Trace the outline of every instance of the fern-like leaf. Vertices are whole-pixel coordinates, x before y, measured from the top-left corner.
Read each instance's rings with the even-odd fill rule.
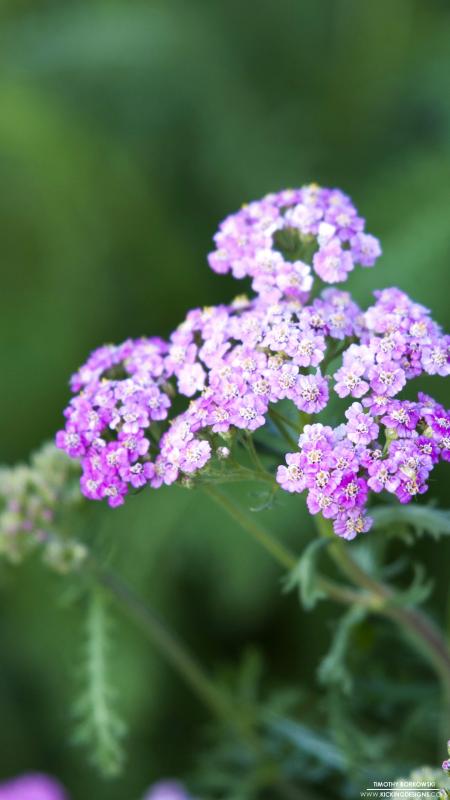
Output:
[[[299,560],[297,564],[286,578],[284,585],[284,591],[288,592],[294,589],[298,589],[301,602],[306,609],[312,609],[320,599],[323,599],[326,595],[320,588],[317,581],[318,573],[318,558],[322,549],[328,545],[328,541],[324,539],[316,539],[308,544]]]
[[[346,657],[350,647],[351,639],[354,629],[365,617],[367,610],[360,606],[354,605],[343,616],[337,625],[332,643],[329,652],[322,661],[319,667],[318,674],[322,683],[330,685],[339,685],[344,692],[348,693],[352,685],[352,678],[346,662]]]
[[[393,505],[381,506],[371,510],[371,515],[374,520],[374,527],[383,528],[394,535],[406,526],[414,531],[417,536],[427,534],[432,535],[436,539],[444,535],[450,535],[450,512],[427,505],[414,504],[404,505]]]
[[[120,773],[123,762],[122,740],[125,730],[125,726],[118,716],[115,707],[115,692],[110,682],[111,632],[110,612],[106,596],[100,588],[91,588],[87,611],[82,667],[82,693],[77,702],[74,710],[77,724],[73,740],[89,749],[91,761],[105,777],[115,777]]]
[[[434,585],[432,579],[426,579],[426,574],[423,565],[419,563],[413,563],[414,576],[410,584],[406,589],[398,590],[391,600],[391,604],[400,606],[409,607],[419,605],[425,602],[431,594]]]

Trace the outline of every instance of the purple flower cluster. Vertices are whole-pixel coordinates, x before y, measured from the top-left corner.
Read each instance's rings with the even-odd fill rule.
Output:
[[[67,420],[65,429],[56,435],[56,444],[71,456],[81,459],[83,470],[81,485],[84,494],[91,499],[107,499],[113,507],[121,504],[129,486],[138,488],[154,478],[154,466],[147,457],[150,441],[146,433],[153,423],[158,423],[167,417],[170,400],[164,387],[168,376],[165,367],[166,345],[161,339],[140,339],[136,341],[129,340],[118,346],[109,345],[96,350],[71,380],[71,387],[76,393],[65,413]]]
[[[57,445],[82,463],[81,489],[87,497],[119,506],[129,491],[147,485],[157,488],[206,469],[212,456],[223,459],[231,452],[220,440],[239,430],[252,433],[264,425],[271,406],[288,399],[307,417],[320,413],[328,405],[331,381],[337,396],[350,399],[343,424],[334,429],[322,424],[307,426],[299,439],[300,452],[288,454],[276,477],[282,488],[290,492],[308,491],[308,510],[333,519],[337,534],[351,538],[371,525],[365,511],[368,492],[389,491],[405,503],[426,490],[431,467],[441,458],[450,460],[450,415],[430,398],[420,395],[416,402],[397,397],[410,380],[422,374],[448,376],[450,341],[424,308],[395,287],[375,293],[375,303],[363,313],[347,292],[327,287],[313,301],[309,295],[312,284],[311,266],[325,282],[342,281],[356,262],[370,267],[380,252],[377,240],[363,232],[364,223],[347,197],[340,192],[313,186],[272,195],[243,208],[225,221],[215,239],[219,249],[209,257],[212,268],[222,273],[231,270],[235,277],[252,276],[256,298],[238,297],[232,304],[192,310],[166,342],[158,338],[131,340],[97,349],[71,380],[74,396],[65,412],[67,426],[57,434]]]
[[[344,282],[356,264],[371,268],[381,253],[379,241],[371,235],[364,233],[365,221],[358,213],[348,196],[336,189],[328,189],[311,185],[298,189],[281,191],[245,205],[236,213],[229,216],[222,222],[214,238],[217,249],[209,255],[209,265],[217,273],[231,272],[235,278],[251,277],[253,290],[272,303],[286,297],[306,300],[314,282],[310,262],[315,273],[326,283]]]
[[[67,426],[57,434],[56,443],[72,457],[81,459],[83,471],[81,485],[83,493],[90,499],[107,499],[112,507],[122,504],[128,491],[149,484],[154,488],[171,483],[204,467],[213,454],[211,442],[215,434],[225,434],[233,428],[252,432],[264,425],[269,406],[287,398],[308,415],[318,413],[327,405],[329,395],[328,380],[321,374],[319,366],[330,341],[361,334],[362,313],[347,293],[329,288],[311,304],[303,307],[295,301],[268,305],[257,299],[239,298],[231,305],[192,310],[166,343],[159,339],[130,340],[121,345],[104,347],[94,352],[72,379],[72,388],[76,393],[65,412]],[[174,396],[187,398],[184,410],[167,420]]]
[[[366,313],[359,344],[352,343],[343,353],[342,365],[334,374],[336,392],[341,398],[350,397],[362,401],[352,403],[345,413],[346,423],[334,429],[320,424],[306,427],[299,440],[300,452],[288,454],[286,465],[278,468],[277,480],[284,489],[291,492],[308,491],[307,507],[312,514],[321,512],[324,517],[333,519],[336,533],[349,539],[371,527],[365,509],[369,489],[376,494],[384,490],[396,495],[400,502],[406,503],[427,490],[427,480],[438,459],[450,460],[450,414],[431,398],[421,394],[416,402],[396,398],[408,381],[422,373],[448,375],[450,370],[449,360],[450,340],[430,318],[427,309],[415,303],[396,288],[376,293],[377,301]]]

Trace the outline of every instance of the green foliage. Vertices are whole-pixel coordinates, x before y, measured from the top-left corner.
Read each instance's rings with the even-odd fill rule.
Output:
[[[284,588],[287,592],[297,588],[299,594],[300,600],[305,609],[312,609],[318,601],[326,596],[317,584],[318,568],[318,559],[321,552],[329,543],[327,539],[316,539],[308,544],[297,564],[285,580]]]
[[[375,776],[379,779],[384,777],[391,778],[395,773],[395,760],[390,756],[395,738],[389,730],[382,729],[376,731],[365,726],[355,712],[352,702],[338,690],[332,688],[327,698],[327,709],[328,731],[340,753],[345,765],[343,771],[354,785],[354,791],[349,794],[354,797],[356,787],[360,788],[363,781]]]
[[[424,566],[419,563],[413,564],[414,576],[409,586],[403,590],[397,590],[392,601],[393,604],[401,606],[416,606],[426,601],[430,595],[433,588],[434,582],[430,579],[426,579]]]
[[[345,758],[338,747],[318,730],[304,722],[300,722],[294,717],[309,695],[294,686],[267,687],[267,676],[260,653],[252,649],[245,653],[238,668],[228,670],[222,676],[227,693],[237,701],[241,718],[246,726],[247,733],[238,737],[227,725],[217,724],[209,727],[209,740],[197,760],[197,766],[192,778],[192,786],[196,787],[199,796],[208,800],[249,800],[296,797],[298,793],[309,800],[310,794],[309,783],[316,784],[331,773],[345,773]]]
[[[440,509],[427,504],[419,504],[399,505],[394,506],[380,506],[374,509],[371,513],[374,520],[374,528],[381,528],[393,535],[407,535],[407,531],[412,531],[418,536],[430,535],[436,539],[450,535],[450,511]]]
[[[101,589],[92,587],[89,594],[86,614],[85,637],[81,670],[81,692],[74,707],[74,712],[77,724],[74,736],[74,742],[85,746],[92,762],[105,777],[116,777],[121,771],[123,763],[122,739],[126,729],[118,715],[116,707],[116,691],[111,682],[112,665],[111,622],[107,598]]]
[[[352,677],[346,661],[348,652],[351,648],[351,639],[354,629],[365,617],[367,612],[365,608],[360,606],[352,606],[341,618],[336,625],[330,649],[328,653],[320,664],[318,674],[321,682],[327,685],[333,685],[340,686],[345,693],[349,693],[352,687]]]
[[[274,715],[266,718],[267,724],[270,732],[293,746],[298,756],[309,757],[317,761],[323,766],[327,773],[331,770],[341,772],[345,771],[345,761],[339,748],[335,746],[331,740],[321,733],[319,733],[300,723],[287,717],[278,717]]]

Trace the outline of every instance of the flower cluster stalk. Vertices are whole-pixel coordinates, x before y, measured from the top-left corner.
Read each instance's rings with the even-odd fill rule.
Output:
[[[98,566],[92,559],[90,563],[92,575],[99,584],[106,589],[126,614],[139,626],[151,643],[205,705],[213,715],[229,726],[255,755],[265,759],[265,765],[273,767],[273,777],[267,780],[285,800],[314,800],[311,794],[300,794],[296,788],[280,774],[277,763],[271,764],[270,759],[264,751],[253,724],[240,714],[239,707],[228,694],[218,687],[185,645],[150,606],[143,601],[115,572]]]
[[[386,617],[397,623],[402,632],[406,633],[419,651],[431,664],[441,680],[446,697],[450,702],[450,653],[447,645],[438,629],[426,615],[414,609],[401,607],[395,604],[395,595],[392,589],[369,575],[352,557],[345,542],[335,537],[329,524],[318,516],[318,526],[320,534],[331,538],[328,551],[340,570],[360,591],[355,591],[322,577],[317,577],[317,587],[330,598],[344,604],[361,604],[373,612]],[[280,566],[291,571],[296,565],[299,559],[268,531],[236,505],[231,498],[214,487],[206,487],[207,494],[225,510],[232,519],[236,522],[262,546]]]
[[[362,589],[373,598],[372,609],[396,622],[402,632],[406,633],[420,651],[431,663],[440,677],[448,701],[450,704],[450,651],[441,633],[431,620],[422,612],[412,608],[406,608],[396,605],[394,591],[389,587],[375,579],[364,570],[351,555],[348,548],[340,539],[336,538],[329,523],[321,517],[316,517],[317,527],[320,534],[330,538],[328,552],[345,576]]]

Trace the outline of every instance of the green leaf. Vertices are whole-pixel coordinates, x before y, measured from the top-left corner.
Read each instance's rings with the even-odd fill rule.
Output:
[[[338,623],[330,649],[328,653],[322,661],[317,672],[322,683],[329,685],[339,685],[347,693],[351,690],[352,684],[352,677],[346,663],[346,657],[351,641],[352,634],[355,627],[363,620],[367,613],[367,610],[360,606],[352,606],[344,615]]]
[[[433,583],[432,579],[425,580],[425,569],[421,563],[413,563],[414,575],[413,579],[409,587],[403,591],[397,590],[390,601],[392,605],[405,606],[414,606],[423,603],[429,596],[433,588]]]
[[[374,528],[384,528],[390,533],[395,535],[402,530],[402,526],[406,525],[413,529],[417,536],[428,534],[437,539],[441,536],[450,534],[450,512],[427,505],[400,505],[379,507],[371,510],[371,515],[374,521]]]
[[[90,759],[105,777],[116,777],[121,771],[123,760],[123,752],[121,743],[125,730],[125,726],[118,716],[115,707],[115,692],[110,682],[111,637],[111,626],[106,596],[101,589],[91,588],[86,621],[86,629],[82,668],[82,692],[74,708],[77,725],[74,735],[74,743],[86,745],[90,752]]]
[[[318,557],[322,549],[329,544],[328,540],[322,539],[318,539],[312,541],[306,548],[303,554],[297,564],[285,580],[284,589],[287,592],[298,588],[301,602],[306,609],[312,609],[320,599],[323,599],[326,595],[319,587],[317,581],[317,569]]]
[[[261,654],[256,648],[252,647],[247,649],[244,653],[237,677],[237,694],[240,704],[248,704],[257,703],[263,670],[263,662]]]
[[[325,737],[317,733],[299,722],[272,714],[265,715],[265,721],[271,732],[295,746],[302,754],[314,757],[329,768],[333,768],[339,771],[345,771],[346,762],[340,750],[329,740]]]
[[[384,774],[392,774],[394,767],[388,760],[388,753],[392,751],[395,739],[392,732],[388,731],[376,732],[372,729],[366,730],[361,718],[355,717],[351,699],[335,689],[330,691],[327,699],[328,721],[328,732],[345,759],[348,772],[355,778],[357,774],[372,773],[374,765],[379,775],[380,765],[382,767]]]

